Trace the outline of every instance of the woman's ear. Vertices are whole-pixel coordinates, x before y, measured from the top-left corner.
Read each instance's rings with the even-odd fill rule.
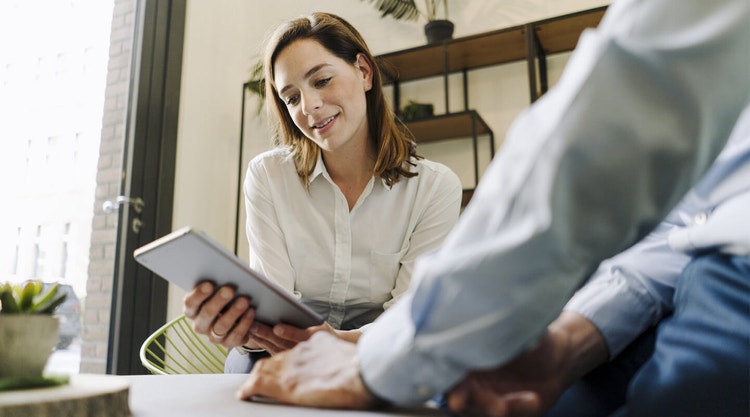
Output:
[[[369,91],[372,87],[373,69],[372,65],[365,55],[362,53],[358,53],[355,65],[358,68],[362,75],[363,84],[365,91]]]

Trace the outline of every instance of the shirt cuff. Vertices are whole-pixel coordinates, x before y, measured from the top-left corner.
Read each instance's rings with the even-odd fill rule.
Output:
[[[575,312],[587,318],[598,328],[607,343],[611,360],[618,355],[645,330],[653,324],[653,317],[657,316],[657,311],[648,301],[649,297],[645,288],[637,288],[627,285],[626,278],[619,275],[613,275],[604,279],[595,279],[590,281],[575,294],[564,307],[565,311]]]
[[[408,303],[397,303],[380,317],[361,337],[358,343],[358,354],[361,376],[365,385],[374,396],[392,403],[402,405],[413,405],[422,404],[428,400],[448,390],[462,377],[464,371],[443,360],[438,360],[427,352],[419,351],[414,345],[414,329],[409,320],[404,321],[404,316],[397,314],[399,309],[408,308]]]

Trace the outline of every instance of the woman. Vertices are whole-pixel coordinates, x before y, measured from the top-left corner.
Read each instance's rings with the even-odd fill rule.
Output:
[[[281,324],[272,328],[254,321],[254,312],[247,298],[237,297],[228,286],[215,291],[211,284],[203,283],[185,297],[185,314],[194,321],[195,331],[208,335],[212,341],[244,352],[262,350],[272,354],[292,347],[318,330],[331,331],[344,338],[357,339],[363,326],[371,322],[407,290],[416,257],[437,249],[460,215],[461,185],[457,176],[445,166],[419,157],[409,134],[397,123],[383,95],[381,76],[369,48],[353,26],[333,14],[317,13],[290,21],[278,28],[268,43],[264,60],[266,104],[280,146],[251,160],[244,185],[251,267],[292,293],[325,318],[326,324],[304,330]],[[249,357],[233,352],[227,362],[227,371],[247,372],[253,364]]]

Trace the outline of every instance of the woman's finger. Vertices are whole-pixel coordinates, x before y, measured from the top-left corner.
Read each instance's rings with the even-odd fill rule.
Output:
[[[238,339],[242,341],[246,333],[246,329],[241,333],[235,329],[240,321],[250,308],[249,300],[245,297],[241,296],[236,298],[229,303],[225,307],[216,318],[210,331],[212,336],[220,340],[220,343],[226,341],[229,346],[236,346],[229,343]]]
[[[196,332],[200,334],[209,335],[212,330],[220,337],[222,329],[213,329],[214,325],[222,313],[235,297],[235,292],[233,288],[226,286],[220,288],[209,298],[202,304],[198,314],[193,319],[193,327]],[[229,330],[230,326],[225,329]]]
[[[283,324],[278,324],[272,328],[273,334],[279,338],[292,342],[295,344],[307,340],[312,334],[310,329],[302,329],[294,326]]]
[[[266,350],[273,354],[289,349],[295,346],[297,342],[290,341],[275,335],[273,329],[268,326],[261,323],[255,322],[250,328],[250,334],[257,339],[262,339]]]
[[[203,303],[209,298],[210,298],[214,291],[214,285],[210,282],[201,282],[193,290],[187,293],[183,299],[183,312],[188,319],[195,319],[198,314]]]

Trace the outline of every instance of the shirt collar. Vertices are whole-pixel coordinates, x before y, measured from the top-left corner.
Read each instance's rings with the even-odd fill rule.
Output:
[[[315,180],[319,175],[328,174],[322,159],[322,152],[319,150],[318,152],[316,164],[308,180],[308,184]]]
[[[318,153],[316,164],[308,180],[308,184],[312,183],[317,177],[323,175],[330,179],[330,177],[328,173],[322,158],[322,153],[320,150]],[[384,178],[379,177],[375,179],[377,184],[379,181],[387,191],[393,188],[389,186],[387,182]]]

